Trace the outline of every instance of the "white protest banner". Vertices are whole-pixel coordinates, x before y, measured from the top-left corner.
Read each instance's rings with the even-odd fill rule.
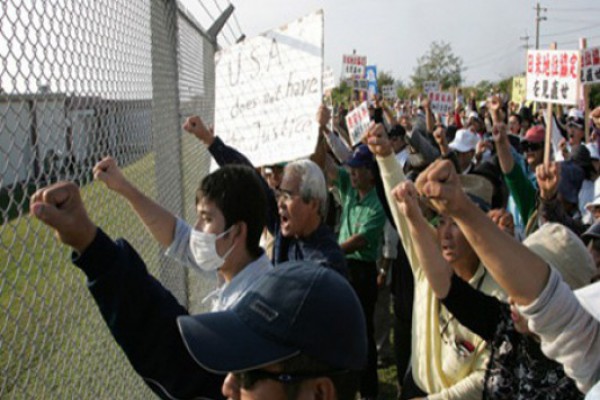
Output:
[[[578,93],[580,77],[580,51],[552,50],[529,50],[527,57],[527,100],[555,104],[576,104],[578,100]]]
[[[343,73],[342,71],[344,77],[355,77],[362,78],[365,76],[366,62],[367,64],[366,56],[348,55],[343,55]]]
[[[424,93],[428,94],[432,92],[439,92],[440,88],[440,83],[437,81],[424,81],[423,84]]]
[[[318,137],[318,130],[315,113],[322,101],[323,49],[324,20],[322,10],[220,51],[215,55],[216,73],[215,133],[227,143],[248,157],[255,166],[267,165],[305,157],[313,153]]]
[[[346,115],[346,122],[351,141],[353,146],[357,144],[360,140],[366,131],[370,123],[369,111],[368,110],[367,101],[361,103],[358,107],[351,111]]]
[[[392,100],[396,99],[396,90],[395,90],[393,85],[382,85],[381,89],[383,97],[388,100]]]
[[[443,92],[435,91],[429,93],[428,96],[430,104],[431,109],[433,113],[446,114],[454,109],[454,97],[452,93],[448,92]]]
[[[329,67],[331,66],[327,66],[324,68],[323,79],[323,90],[324,92],[328,92],[335,88],[336,84],[335,82],[335,78],[333,68]]]
[[[600,83],[600,49],[598,46],[597,48],[585,49],[581,50],[581,84],[587,85],[596,83]]]

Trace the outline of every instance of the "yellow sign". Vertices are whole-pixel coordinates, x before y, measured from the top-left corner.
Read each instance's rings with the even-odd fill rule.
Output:
[[[519,104],[526,99],[526,89],[527,91],[526,78],[524,77],[513,77],[512,95],[511,100],[515,103]]]

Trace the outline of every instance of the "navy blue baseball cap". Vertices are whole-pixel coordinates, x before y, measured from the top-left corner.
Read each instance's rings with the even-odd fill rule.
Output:
[[[346,165],[353,168],[366,167],[371,167],[374,162],[374,158],[367,145],[361,144],[355,148],[353,153],[351,157],[347,160]]]
[[[191,355],[200,366],[215,373],[237,372],[256,369],[303,354],[322,362],[335,369],[360,371],[366,366],[367,356],[366,326],[360,303],[352,287],[339,273],[306,261],[284,263],[261,277],[231,310],[190,316],[179,316],[177,321],[184,343]]]

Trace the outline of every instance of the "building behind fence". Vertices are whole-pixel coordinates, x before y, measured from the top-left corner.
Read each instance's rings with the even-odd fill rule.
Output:
[[[195,112],[211,123],[214,110],[214,56],[219,25],[204,29],[176,0],[65,0],[59,1],[7,0],[0,5],[0,234],[0,398],[86,399],[143,398],[152,397],[111,337],[85,285],[85,276],[70,263],[70,252],[55,239],[49,229],[28,216],[28,197],[37,189],[57,180],[73,180],[80,185],[84,202],[93,220],[113,238],[124,237],[137,249],[149,268],[193,313],[206,309],[201,301],[215,283],[199,279],[164,257],[163,250],[155,243],[125,202],[92,178],[92,166],[106,154],[115,157],[129,180],[172,212],[192,223],[195,219],[195,189],[208,170],[209,155],[199,143],[181,132],[184,117]]]

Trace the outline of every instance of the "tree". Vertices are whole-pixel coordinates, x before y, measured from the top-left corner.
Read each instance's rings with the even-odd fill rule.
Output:
[[[417,66],[414,71],[414,75],[410,77],[415,87],[422,90],[424,81],[439,81],[444,89],[452,87],[458,87],[462,82],[462,67],[463,63],[462,59],[454,54],[450,44],[445,42],[437,42],[432,42],[428,51],[423,55],[417,59]]]
[[[379,71],[377,75],[377,84],[381,91],[381,87],[385,85],[394,85],[395,81],[395,80],[392,76],[391,72],[383,71]]]
[[[333,89],[331,95],[333,104],[339,105],[342,104],[349,105],[352,97],[352,92],[353,92],[352,88],[348,85],[346,81],[341,81],[340,85]]]

